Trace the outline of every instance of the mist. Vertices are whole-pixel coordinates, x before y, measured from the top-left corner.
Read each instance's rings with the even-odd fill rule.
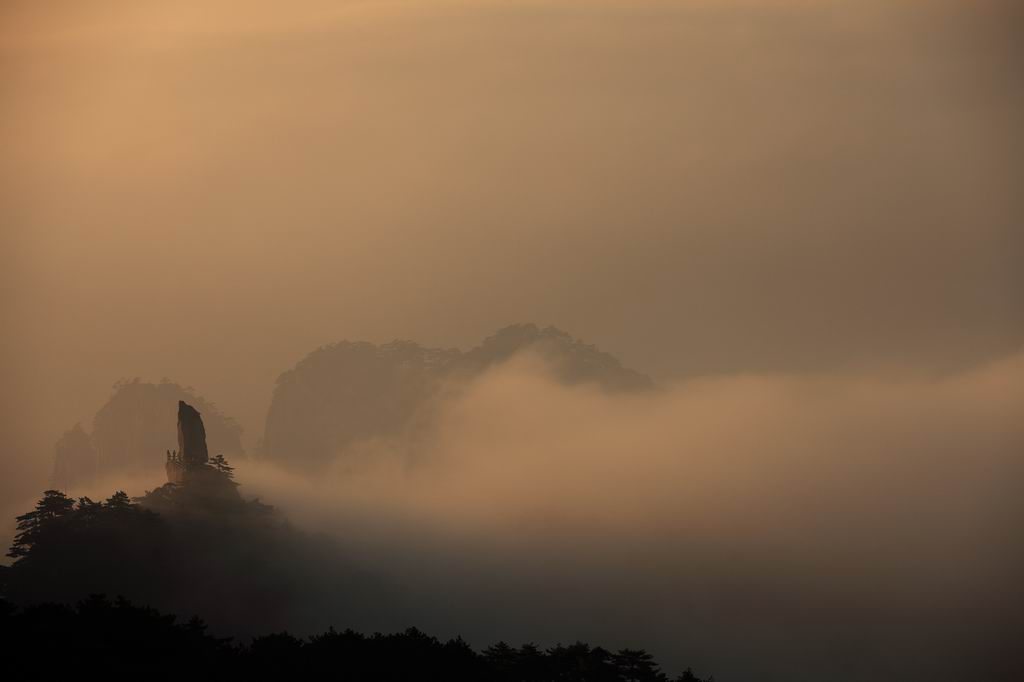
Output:
[[[1024,400],[1024,355],[1019,354],[940,379],[896,379],[882,375],[738,375],[682,382],[652,394],[620,395],[554,383],[533,358],[522,357],[483,376],[444,405],[434,432],[417,443],[370,441],[332,475],[311,482],[263,464],[246,464],[241,471],[246,490],[279,502],[297,521],[340,538],[361,563],[406,589],[404,616],[442,633],[460,633],[483,641],[543,638],[550,643],[581,637],[632,647],[643,641],[671,668],[686,663],[725,679],[896,679],[904,675],[945,678],[1007,674],[1022,602],[1019,483],[1024,432],[1018,415]]]

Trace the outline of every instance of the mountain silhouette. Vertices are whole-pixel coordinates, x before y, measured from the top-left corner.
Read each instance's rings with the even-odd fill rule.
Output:
[[[567,385],[591,383],[609,391],[647,390],[654,385],[649,377],[624,367],[616,358],[553,327],[541,328],[531,323],[506,326],[469,351],[425,347],[410,341],[394,341],[383,345],[344,341],[316,349],[277,379],[267,416],[261,455],[292,470],[314,472],[333,463],[359,441],[412,434],[430,422],[435,399],[446,385],[467,381],[523,352],[531,352],[539,356],[554,379]]]
[[[165,467],[164,453],[169,446],[177,441],[174,421],[167,418],[167,414],[174,414],[180,401],[193,405],[203,414],[211,451],[235,459],[245,455],[241,442],[242,429],[239,424],[219,411],[214,404],[197,395],[190,389],[165,380],[159,383],[144,382],[137,378],[131,381],[123,380],[114,385],[113,396],[95,413],[90,434],[79,423],[64,434],[55,445],[55,457],[51,484],[56,488],[65,490],[76,486],[89,485],[102,478],[113,475],[158,477]]]
[[[16,538],[7,555],[16,561],[0,573],[0,596],[22,606],[49,602],[70,604],[96,593],[116,594],[158,608],[208,614],[212,625],[220,631],[238,635],[288,627],[308,627],[317,614],[346,611],[352,618],[388,603],[380,581],[353,566],[333,542],[296,531],[275,508],[239,495],[232,467],[223,455],[208,456],[207,431],[199,409],[183,401],[177,403],[177,450],[162,450],[167,483],[134,500],[120,490],[104,501],[69,497],[59,490],[47,490],[33,509],[17,517]],[[172,407],[163,414],[164,421],[174,424]]]

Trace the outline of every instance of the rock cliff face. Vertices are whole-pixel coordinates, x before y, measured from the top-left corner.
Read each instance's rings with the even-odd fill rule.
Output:
[[[362,342],[340,342],[314,351],[278,379],[266,420],[262,456],[296,471],[315,472],[345,458],[347,452],[358,443],[375,439],[411,436],[430,423],[432,411],[442,387],[470,379],[526,350],[540,355],[554,378],[566,384],[593,383],[608,391],[646,390],[654,386],[649,378],[623,366],[616,358],[555,328],[524,324],[504,328],[467,353],[454,349],[427,348],[406,340],[380,345]]]
[[[190,497],[194,500],[225,499],[240,500],[235,483],[231,480],[230,471],[210,465],[205,430],[200,413],[193,406],[179,400],[177,425],[179,450],[174,452],[167,452],[166,471],[168,483],[183,489],[180,493],[163,492],[163,496],[172,495],[182,501]],[[220,458],[221,465],[226,465],[226,461]]]
[[[199,411],[183,401],[179,401],[177,420],[178,451],[181,458],[186,464],[193,465],[205,464],[209,458],[206,440],[206,433]]]

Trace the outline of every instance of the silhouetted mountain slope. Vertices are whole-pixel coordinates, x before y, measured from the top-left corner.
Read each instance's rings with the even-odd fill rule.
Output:
[[[286,629],[310,630],[309,612],[348,623],[365,621],[368,613],[395,609],[380,583],[345,564],[332,546],[294,531],[270,506],[213,491],[210,480],[195,488],[196,477],[181,485],[168,484],[134,501],[121,491],[102,502],[70,499],[58,491],[47,491],[34,509],[18,517],[18,534],[9,553],[16,561],[0,571],[0,650],[7,674],[18,680],[54,680],[72,677],[127,675],[135,679],[318,679],[324,677],[364,681],[451,680],[510,682],[572,680],[580,682],[669,682],[649,654],[641,650],[611,651],[581,643],[542,650],[529,643],[517,649],[501,642],[477,654],[461,637],[444,642],[411,628],[399,634],[365,636],[352,630],[328,632],[302,640],[286,633]],[[195,618],[182,626],[155,610],[206,615],[219,635],[244,638],[275,630],[240,647],[206,633],[206,623]],[[234,490],[228,471],[215,469],[221,485]],[[687,670],[679,682],[700,682]],[[119,594],[114,604],[96,594]]]
[[[352,445],[363,440],[408,434],[430,421],[432,400],[447,382],[465,381],[528,350],[540,356],[555,379],[566,384],[594,383],[609,391],[642,390],[652,387],[651,379],[624,366],[615,358],[552,327],[542,329],[532,324],[507,326],[465,354],[456,349],[428,349],[410,341],[395,341],[381,346],[364,342],[342,342],[319,348],[278,378],[266,419],[262,455],[294,470],[314,471],[332,463]]]
[[[65,433],[55,444],[54,455],[54,464],[51,478],[54,485],[61,488],[66,488],[78,484],[87,484],[93,482],[99,474],[99,459],[95,448],[89,435],[79,423]]]
[[[440,388],[440,382],[459,353],[454,350],[427,349],[411,342],[396,341],[379,346],[363,342],[342,342],[318,349],[279,377],[268,413],[262,455],[296,469],[312,469],[329,463],[352,442],[379,436],[399,434],[412,423],[417,412]]]
[[[479,372],[510,359],[518,353],[529,350],[543,358],[554,377],[566,384],[593,382],[610,391],[648,390],[654,386],[650,378],[634,370],[623,367],[617,358],[554,327],[540,328],[533,324],[522,324],[505,327],[483,341],[480,345],[460,356],[455,365],[464,371]]]
[[[18,604],[73,603],[94,593],[119,595],[165,610],[208,615],[215,632],[248,635],[289,627],[309,630],[328,625],[320,621],[328,613],[344,613],[355,622],[365,622],[367,611],[389,604],[382,582],[351,566],[334,543],[295,531],[275,509],[255,501],[243,501],[225,477],[220,484],[231,492],[221,495],[208,477],[178,487],[170,483],[134,501],[121,491],[104,502],[68,498],[58,491],[48,491],[33,511],[19,517],[18,535],[9,555],[17,559],[4,574],[3,595]]]
[[[115,383],[113,396],[95,413],[90,434],[78,423],[56,443],[52,483],[56,488],[67,489],[90,484],[110,474],[132,476],[162,473],[165,464],[164,453],[176,443],[175,423],[167,418],[182,400],[194,405],[203,415],[211,452],[234,458],[245,455],[241,443],[241,427],[232,419],[224,415],[211,403],[193,393],[191,389],[166,381],[156,384],[134,380]]]

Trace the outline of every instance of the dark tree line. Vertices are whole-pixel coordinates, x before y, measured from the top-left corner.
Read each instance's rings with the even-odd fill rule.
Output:
[[[76,501],[55,490],[47,490],[33,510],[17,517],[16,536],[6,556],[21,560],[29,557],[37,544],[45,547],[59,540],[68,540],[70,535],[99,529],[104,525],[122,525],[126,523],[146,523],[155,521],[155,514],[133,503],[125,492],[117,491],[104,502],[96,502],[85,496]]]
[[[460,638],[443,642],[412,627],[402,633],[365,635],[349,630],[328,632],[302,640],[285,632],[256,637],[247,646],[207,634],[205,623],[195,618],[179,624],[175,617],[119,599],[112,602],[101,596],[92,596],[73,607],[49,604],[18,608],[0,599],[0,649],[7,679],[24,680],[112,679],[123,678],[143,680],[292,680],[325,679],[358,682],[410,682],[423,680],[451,682],[669,682],[669,678],[658,670],[650,655],[641,650],[623,650],[616,653],[582,643],[541,649],[529,643],[517,648],[500,643],[478,653]],[[687,669],[675,682],[703,682]]]

